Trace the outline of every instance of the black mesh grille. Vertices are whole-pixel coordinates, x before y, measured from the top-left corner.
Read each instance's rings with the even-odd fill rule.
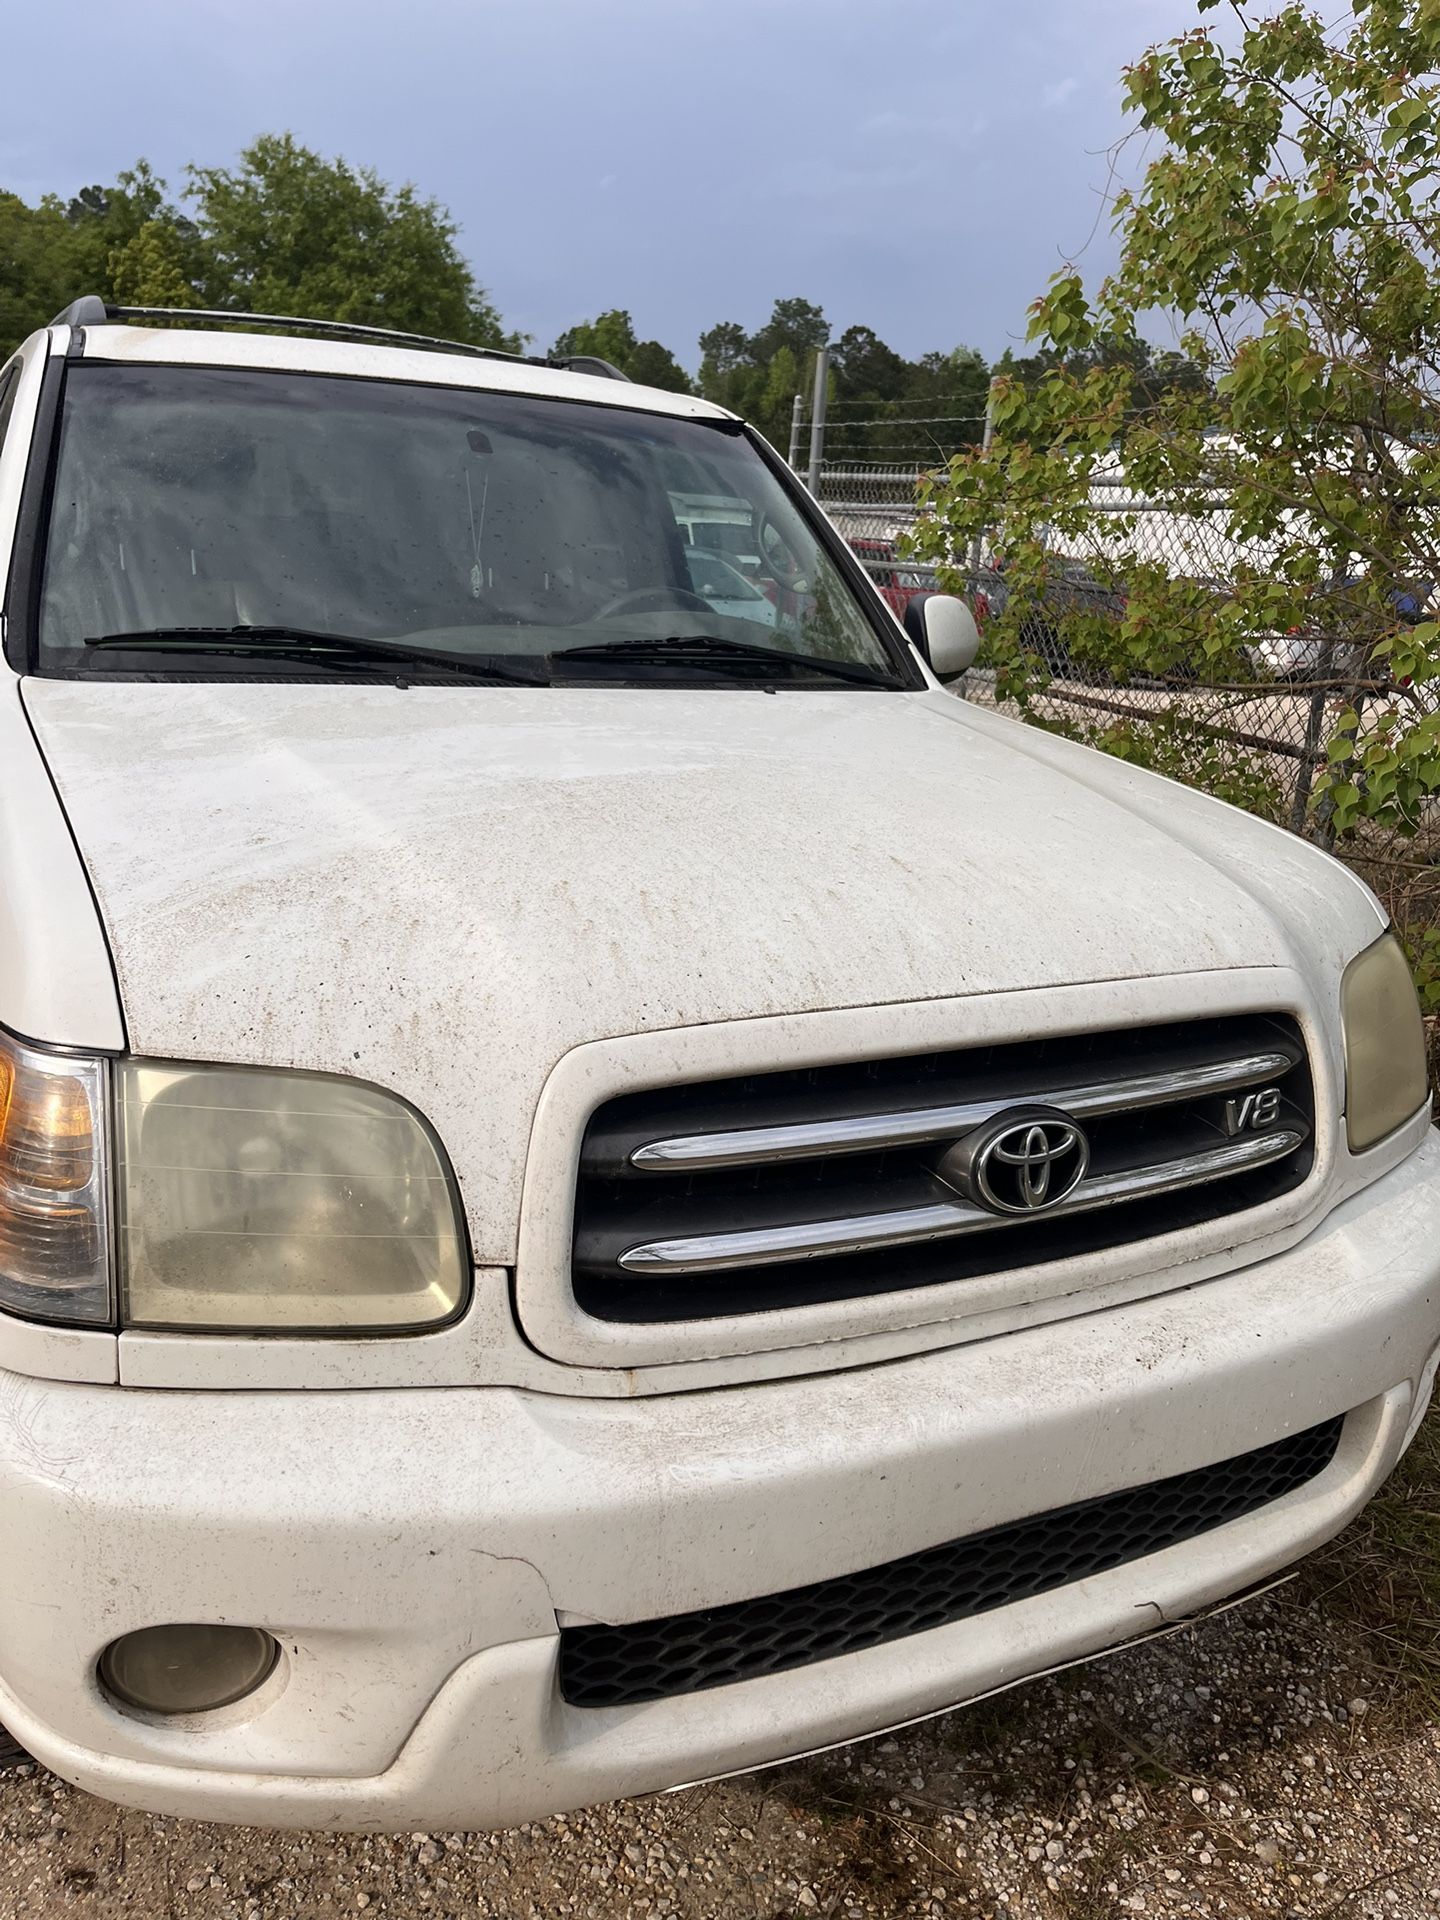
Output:
[[[561,1632],[560,1687],[566,1702],[581,1707],[612,1707],[676,1696],[799,1667],[956,1622],[1139,1559],[1250,1513],[1315,1478],[1334,1458],[1343,1422],[1338,1417],[1297,1435],[1218,1464],[1059,1509],[904,1557],[884,1565],[773,1595],[630,1625],[568,1628]]]

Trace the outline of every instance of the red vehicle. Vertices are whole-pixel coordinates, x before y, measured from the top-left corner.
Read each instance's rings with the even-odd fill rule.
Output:
[[[918,595],[936,591],[935,585],[918,570],[903,567],[893,541],[877,538],[853,538],[848,542],[883,597],[898,617],[902,619],[910,600]]]

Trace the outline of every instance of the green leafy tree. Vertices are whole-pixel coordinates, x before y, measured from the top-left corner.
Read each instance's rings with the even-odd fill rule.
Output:
[[[561,334],[552,350],[556,356],[589,355],[604,359],[638,383],[686,393],[693,391],[688,377],[668,349],[655,340],[637,340],[631,315],[625,310],[609,310],[591,322],[579,323]]]
[[[805,365],[830,338],[829,324],[822,308],[801,298],[794,297],[775,300],[770,318],[748,342],[748,356],[755,365],[766,366],[781,348],[789,348],[799,365]]]
[[[749,418],[772,438],[786,434],[795,391],[809,392],[816,351],[829,340],[829,326],[822,309],[798,297],[776,300],[766,324],[750,335],[737,322],[722,322],[700,336],[701,361],[699,388],[704,396]],[[775,382],[790,382],[783,394],[770,376],[779,363]]]
[[[840,336],[834,347],[835,397],[827,443],[832,460],[865,460],[912,467],[942,462],[955,447],[980,439],[989,375],[988,363],[973,349],[961,347],[947,353],[931,352],[915,362],[907,361],[866,326],[853,326]]]
[[[515,347],[457,248],[457,229],[443,209],[408,186],[393,190],[369,170],[323,158],[287,136],[266,135],[247,148],[234,169],[190,168],[184,210],[169,200],[165,183],[142,161],[111,185],[89,185],[67,203],[51,195],[32,208],[13,195],[0,194],[0,357],[82,292],[126,304],[213,307],[388,325],[478,344]]]
[[[600,357],[625,370],[625,365],[638,345],[629,311],[611,310],[600,314],[596,320],[577,324],[563,332],[556,341],[552,351],[557,355],[588,355]]]
[[[81,255],[61,207],[52,201],[33,208],[11,193],[0,193],[0,360],[6,359],[17,343],[71,300],[80,284]]]
[[[827,434],[827,458],[833,462],[902,458],[911,433],[900,424],[911,367],[868,326],[855,324],[844,331],[832,347],[830,425]]]
[[[443,208],[408,184],[393,189],[369,169],[352,167],[342,159],[328,160],[286,135],[263,135],[242,153],[236,168],[189,168],[187,197],[194,206],[200,241],[200,291],[204,305],[349,321],[427,333],[480,345],[512,347],[518,343],[504,328],[457,246],[458,227]]]
[[[1033,354],[1017,356],[1008,348],[996,366],[996,373],[1034,387],[1059,368],[1080,380],[1095,367],[1129,371],[1129,405],[1137,410],[1153,405],[1172,392],[1206,396],[1212,391],[1208,368],[1177,349],[1157,349],[1142,337],[1107,335],[1083,347],[1063,350],[1054,346],[1041,346]]]
[[[973,347],[959,346],[946,353],[930,352],[911,365],[903,406],[907,416],[929,421],[928,434],[947,457],[955,448],[979,444],[982,438],[992,372],[985,357]]]
[[[200,304],[194,285],[196,260],[194,238],[169,220],[153,219],[142,226],[121,246],[110,251],[107,268],[113,300],[122,305],[191,308]]]
[[[764,370],[763,382],[747,410],[752,421],[782,453],[786,453],[793,414],[794,397],[801,387],[801,374],[794,350],[783,344],[775,353]]]
[[[623,370],[637,383],[679,393],[693,392],[693,382],[670,351],[655,339],[638,342]]]
[[[0,359],[82,292],[144,304],[196,304],[190,284],[194,267],[195,229],[166,198],[165,185],[142,160],[110,186],[90,185],[67,202],[49,195],[33,208],[14,195],[0,193]]]
[[[992,370],[979,350],[961,345],[948,352],[928,352],[910,365],[906,394],[908,401],[933,403],[937,413],[946,404],[968,424],[977,426],[982,423]]]
[[[702,395],[716,404],[733,406],[738,379],[754,370],[749,353],[749,337],[742,325],[735,322],[721,322],[701,335],[698,342],[702,356],[698,385]]]
[[[1440,791],[1440,623],[1414,615],[1440,576],[1440,15],[1434,0],[1373,0],[1334,16],[1293,0],[1260,18],[1238,0],[1225,37],[1203,25],[1147,52],[1125,75],[1126,104],[1153,153],[1139,186],[1115,200],[1120,265],[1092,294],[1072,267],[1061,272],[1032,310],[1031,333],[1041,365],[1008,369],[997,385],[995,445],[957,458],[931,488],[919,548],[943,563],[984,538],[1008,557],[1009,599],[987,634],[1002,693],[1024,700],[1045,672],[1024,641],[1056,550],[1084,556],[1129,594],[1123,620],[1075,613],[1066,644],[1120,676],[1179,668],[1215,681],[1247,674],[1246,642],[1296,626],[1318,636],[1325,661],[1364,661],[1329,721],[1328,764],[1314,795],[1342,833],[1366,817],[1412,829],[1427,797]],[[1147,558],[1139,514],[1096,499],[1097,473],[1123,483],[1119,506],[1145,499],[1197,534],[1212,560]],[[1200,371],[1137,398],[1141,316],[1172,315],[1184,362]]]
[[[837,395],[842,400],[899,400],[907,393],[910,365],[867,326],[854,325],[844,331],[833,347],[831,363],[836,375]]]
[[[88,185],[63,206],[64,218],[73,238],[71,270],[79,273],[80,281],[67,295],[67,300],[79,292],[97,292],[107,298],[122,299],[134,296],[122,294],[115,281],[119,263],[144,234],[167,233],[164,250],[171,262],[170,279],[178,270],[189,284],[198,266],[195,227],[169,199],[167,185],[142,158],[133,168],[120,174],[113,185]]]
[[[826,456],[843,460],[942,461],[954,446],[979,438],[989,380],[989,365],[975,349],[961,347],[908,362],[866,325],[849,327],[833,345],[828,396],[830,416]],[[752,421],[782,450],[788,447],[794,399],[799,393],[807,417],[812,404],[816,352],[829,340],[829,324],[821,308],[799,297],[776,300],[767,323],[751,335],[736,321],[721,322],[701,335],[700,393]]]

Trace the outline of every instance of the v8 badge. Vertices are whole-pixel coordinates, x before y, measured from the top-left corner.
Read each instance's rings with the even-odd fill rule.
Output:
[[[1225,1132],[1232,1137],[1250,1131],[1262,1130],[1273,1125],[1279,1116],[1281,1093],[1278,1087],[1266,1087],[1226,1101],[1224,1111]]]

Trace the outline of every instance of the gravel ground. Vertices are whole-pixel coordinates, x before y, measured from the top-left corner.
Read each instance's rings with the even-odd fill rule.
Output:
[[[416,1834],[396,1839],[350,1839],[219,1828],[118,1811],[28,1767],[0,1778],[0,1916],[233,1920],[362,1913],[370,1920],[407,1920],[417,1914],[527,1920],[573,1915],[684,1920],[870,1920],[871,1916],[981,1915],[1076,1920],[1135,1914],[1352,1920],[1440,1915],[1440,1734],[1367,1668],[1360,1640],[1289,1589],[1175,1635],[891,1737],[782,1770],[489,1835]]]

